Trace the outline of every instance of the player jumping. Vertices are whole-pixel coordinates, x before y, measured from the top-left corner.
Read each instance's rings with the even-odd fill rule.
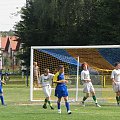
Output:
[[[95,102],[96,107],[101,107],[98,103],[95,95],[95,91],[92,83],[90,78],[90,74],[88,69],[88,65],[85,61],[81,66],[82,70],[81,75],[81,79],[83,83],[84,89],[83,87],[83,92],[86,93],[86,96],[84,96],[82,102],[81,102],[84,107],[85,105],[84,103],[85,101],[90,95],[91,92],[92,96],[92,97]]]
[[[58,69],[58,71],[55,75],[53,79],[53,82],[57,84],[56,88],[55,89],[55,96],[58,97],[57,105],[58,109],[58,113],[61,113],[61,99],[63,96],[65,103],[65,105],[67,109],[67,113],[70,114],[71,114],[70,107],[68,100],[68,92],[66,84],[67,83],[69,82],[66,80],[65,81],[64,72],[64,66],[62,65],[60,65]]]
[[[116,99],[118,107],[120,104],[120,63],[118,62],[116,62],[114,66],[115,66],[115,68],[112,72],[111,74],[111,78],[113,83],[113,90],[114,90],[116,94]]]
[[[45,69],[44,72],[45,73],[41,75],[39,81],[39,82],[41,85],[43,89],[43,91],[45,95],[46,98],[45,99],[43,107],[45,109],[47,109],[47,102],[49,104],[51,109],[54,110],[54,107],[53,109],[52,105],[50,101],[51,91],[51,87],[52,81],[54,74],[49,73],[49,69]]]

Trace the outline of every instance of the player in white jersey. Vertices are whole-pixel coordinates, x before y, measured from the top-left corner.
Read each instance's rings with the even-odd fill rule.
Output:
[[[117,104],[118,106],[120,103],[120,63],[118,62],[116,62],[114,66],[115,66],[115,68],[112,72],[111,74],[111,78],[113,83],[112,82],[113,86],[113,90],[114,90],[116,94],[116,98]]]
[[[43,89],[43,91],[45,95],[45,99],[43,107],[45,110],[47,107],[47,102],[49,104],[51,109],[55,109],[52,107],[52,105],[50,101],[51,91],[51,87],[52,81],[54,74],[49,73],[49,69],[45,69],[44,72],[45,73],[41,75],[39,81],[39,82],[41,85]]]
[[[84,96],[82,102],[81,102],[84,107],[85,105],[84,103],[85,101],[90,95],[91,92],[92,96],[92,97],[95,102],[96,107],[101,107],[98,103],[95,95],[95,91],[92,83],[90,78],[90,74],[88,69],[88,65],[85,61],[81,66],[82,70],[81,75],[81,80],[83,84],[84,88],[83,87],[83,92],[86,93],[86,96]]]

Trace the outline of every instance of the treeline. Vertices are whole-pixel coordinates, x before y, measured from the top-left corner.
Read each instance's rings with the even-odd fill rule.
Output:
[[[120,0],[31,0],[27,3],[26,7],[22,8],[21,16],[22,20],[16,25],[16,30],[15,32],[17,36],[19,36],[23,44],[24,52],[25,50],[25,55],[21,57],[25,58],[29,56],[31,54],[28,54],[31,46],[56,45],[101,45],[120,44]]]

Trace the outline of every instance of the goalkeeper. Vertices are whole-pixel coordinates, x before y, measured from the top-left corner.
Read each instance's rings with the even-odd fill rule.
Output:
[[[49,69],[45,69],[44,72],[45,73],[41,75],[39,81],[39,82],[41,85],[46,98],[45,99],[43,107],[45,109],[47,109],[47,103],[48,103],[51,109],[54,110],[54,107],[53,109],[52,105],[50,101],[51,91],[51,87],[52,81],[54,74],[49,73]]]

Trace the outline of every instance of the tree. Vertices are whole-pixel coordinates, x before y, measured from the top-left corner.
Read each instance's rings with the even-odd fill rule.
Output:
[[[21,54],[21,59],[24,59],[26,63],[29,66],[30,47],[32,46],[53,45],[89,45],[110,44],[119,44],[120,34],[120,13],[119,15],[120,9],[120,1],[118,0],[33,0],[29,1],[28,0],[27,6],[21,10],[21,16],[22,20],[16,25],[16,35],[20,38],[23,45],[24,54]]]

